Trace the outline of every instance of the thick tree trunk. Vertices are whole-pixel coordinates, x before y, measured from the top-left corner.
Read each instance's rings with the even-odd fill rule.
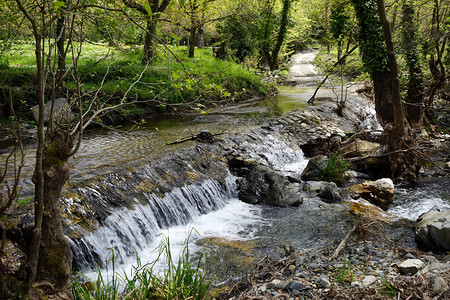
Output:
[[[57,132],[45,151],[43,161],[44,189],[44,208],[45,212],[42,221],[42,234],[40,246],[38,267],[36,280],[51,283],[57,291],[66,295],[71,296],[71,278],[72,254],[69,243],[63,232],[60,211],[60,197],[62,188],[69,178],[70,172],[70,167],[67,163],[68,155],[73,145],[72,140],[69,134],[64,132]]]
[[[61,220],[60,207],[60,197],[62,188],[69,178],[70,168],[68,164],[64,162],[62,165],[53,166],[49,168],[45,168],[44,174],[45,182],[44,186],[45,200],[44,199],[45,212],[42,225],[42,235],[40,251],[40,256],[38,268],[37,281],[45,281],[53,284],[56,290],[66,294],[71,295],[71,278],[72,254],[70,245],[63,232]]]
[[[394,116],[392,103],[392,99],[391,84],[389,71],[376,71],[376,72],[371,73],[374,87],[375,107],[376,113],[379,120],[383,127],[385,127],[389,124],[394,124]]]

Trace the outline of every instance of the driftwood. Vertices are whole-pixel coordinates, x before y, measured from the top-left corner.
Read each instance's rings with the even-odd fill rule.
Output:
[[[360,46],[357,44],[342,56],[338,61],[333,64],[333,68],[343,63],[348,56],[355,50]],[[316,95],[318,91],[326,81],[329,77],[329,75],[327,75],[317,87],[311,98],[306,102],[309,103],[313,104],[314,101],[316,97]]]
[[[198,134],[183,138],[179,139],[175,141],[171,141],[167,142],[167,145],[170,145],[183,143],[188,141],[193,140],[205,143],[211,143],[215,142],[215,138],[213,137],[223,134],[223,132],[213,134],[210,132],[206,130],[199,132]]]

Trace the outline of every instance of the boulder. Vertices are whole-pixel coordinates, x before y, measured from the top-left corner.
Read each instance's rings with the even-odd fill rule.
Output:
[[[57,98],[54,102],[53,117],[55,122],[66,121],[71,121],[74,117],[69,104],[66,98]],[[44,111],[44,122],[47,123],[50,117],[51,101],[49,101],[45,104]],[[38,120],[39,110],[39,106],[37,105],[32,108],[33,117],[37,123]]]
[[[419,259],[408,259],[400,264],[398,267],[401,273],[405,275],[414,275],[425,267],[425,263]]]
[[[371,142],[364,140],[359,139],[355,139],[355,140],[348,144],[342,147],[341,146],[340,152],[341,151],[343,157],[347,158],[360,157],[369,156],[373,156],[381,152],[382,147],[379,143]]]
[[[330,185],[328,185],[317,195],[321,198],[327,202],[333,203],[341,200],[341,197],[337,188]]]
[[[388,178],[384,178],[374,181],[366,181],[360,184],[353,185],[348,188],[350,195],[354,198],[358,198],[360,197],[367,200],[372,203],[384,209],[385,209],[392,203],[394,195],[395,190],[394,185],[392,180]]]
[[[336,184],[332,182],[320,181],[307,181],[309,182],[305,182],[303,186],[303,190],[306,192],[313,193],[315,194],[320,193],[328,186],[330,186],[332,188],[337,190],[337,186]]]
[[[421,215],[418,219],[416,224],[415,229],[416,238],[419,243],[426,248],[431,250],[444,251],[450,251],[450,210],[444,210],[440,211],[434,208],[429,211]]]
[[[307,166],[306,167],[302,173],[301,176],[302,179],[308,181],[315,181],[320,180],[320,178],[322,174],[328,163],[328,159],[327,157],[323,155],[319,155],[319,156],[312,157],[308,162]]]
[[[286,177],[270,167],[262,165],[257,165],[251,169],[245,177],[239,179],[237,182],[239,193],[239,198],[246,203],[257,204],[257,203],[283,207],[292,206],[298,206],[303,202],[302,191],[302,184],[298,183],[290,183]]]

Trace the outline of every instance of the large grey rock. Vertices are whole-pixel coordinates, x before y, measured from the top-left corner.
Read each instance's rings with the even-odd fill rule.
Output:
[[[317,195],[326,201],[324,202],[331,202],[331,203],[340,201],[341,199],[341,197],[337,188],[330,185],[328,185]]]
[[[372,203],[384,209],[388,207],[392,203],[394,196],[395,189],[393,182],[390,178],[384,178],[374,181],[366,181],[360,184],[352,185],[348,189],[352,197],[360,197],[367,200]]]
[[[322,174],[328,163],[328,159],[326,156],[320,155],[318,156],[312,157],[308,162],[308,163],[301,175],[301,178],[306,181],[316,181],[320,180]]]
[[[418,240],[420,244],[426,248],[431,250],[446,251],[450,250],[450,210],[444,210],[440,211],[435,209],[432,209],[426,213],[422,214],[418,219],[415,228],[416,239]]]
[[[286,177],[270,167],[262,165],[257,165],[250,170],[246,176],[238,180],[237,184],[239,191],[239,197],[242,201],[253,204],[259,203],[282,207],[293,206],[298,206],[303,202],[302,191],[302,185],[299,183],[290,183]]]
[[[401,265],[398,265],[399,268],[401,273],[407,275],[413,275],[417,273],[417,272],[421,270],[425,267],[425,263],[419,259],[409,259],[399,264]]]
[[[54,122],[69,121],[73,119],[74,117],[69,104],[66,98],[59,98],[54,100],[53,118]],[[49,101],[45,104],[44,111],[44,121],[46,124],[49,120],[50,116],[51,105],[51,101]],[[32,108],[33,116],[36,122],[38,121],[39,111],[39,106],[37,105]]]

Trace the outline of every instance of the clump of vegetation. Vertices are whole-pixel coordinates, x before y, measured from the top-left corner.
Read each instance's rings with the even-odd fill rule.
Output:
[[[113,250],[111,252],[111,259],[106,262],[113,267],[111,280],[105,280],[99,267],[96,282],[85,281],[75,278],[72,280],[72,288],[74,299],[79,300],[122,299],[201,299],[208,298],[208,291],[211,281],[208,280],[203,269],[202,259],[198,259],[196,264],[191,262],[189,250],[189,236],[186,240],[185,245],[177,259],[174,258],[171,250],[169,237],[164,237],[157,248],[158,256],[154,262],[143,265],[139,258],[137,258],[137,265],[133,267],[130,274],[123,270],[123,274],[115,271],[115,258]],[[155,266],[163,260],[167,263],[166,267],[163,272],[156,270]]]
[[[398,292],[399,292],[397,288],[393,285],[389,283],[387,279],[383,277],[381,277],[382,285],[380,288],[380,293],[386,296],[391,297],[397,296]]]
[[[342,181],[342,179],[343,173],[349,169],[350,163],[342,157],[339,153],[335,152],[333,152],[330,156],[327,165],[323,171],[321,175],[321,180],[325,181],[336,182],[338,183]]]
[[[354,276],[353,268],[350,262],[349,264],[346,256],[343,257],[343,262],[341,267],[337,269],[336,273],[335,273],[334,277],[339,284],[342,284],[346,281],[351,282],[349,283],[353,282]]]

